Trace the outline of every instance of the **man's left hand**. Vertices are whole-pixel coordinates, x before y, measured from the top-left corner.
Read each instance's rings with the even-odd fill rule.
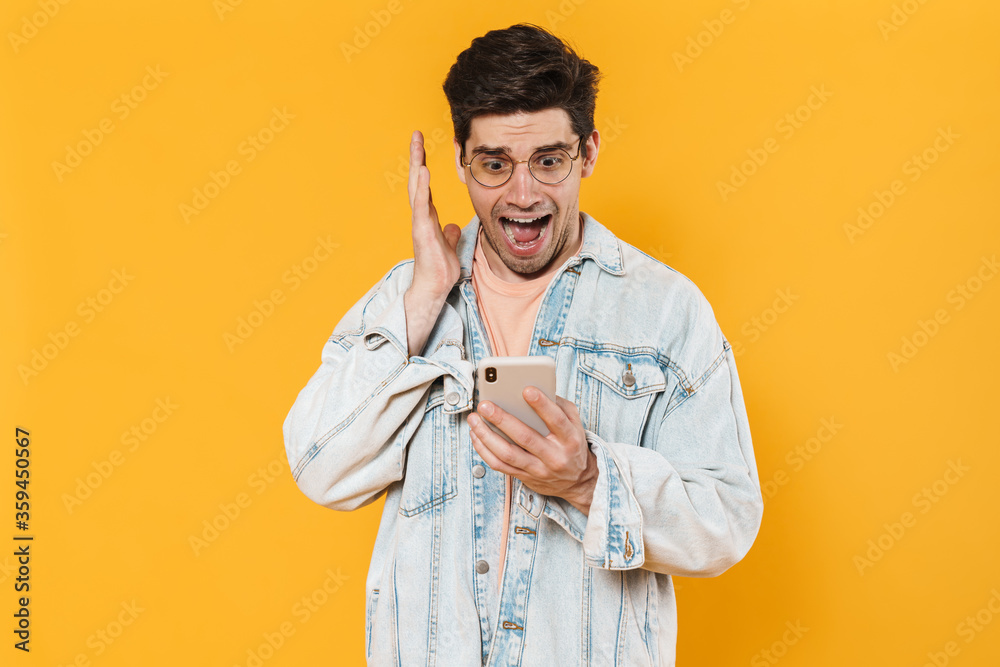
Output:
[[[589,511],[598,475],[596,456],[590,451],[578,409],[574,403],[556,395],[554,402],[535,387],[526,387],[523,392],[524,399],[548,427],[550,433],[546,437],[489,401],[482,402],[477,411],[468,417],[473,444],[477,452],[492,469],[517,478],[534,491],[546,495],[561,497],[586,515]],[[507,435],[515,444],[511,444],[489,428],[483,420],[491,422]]]

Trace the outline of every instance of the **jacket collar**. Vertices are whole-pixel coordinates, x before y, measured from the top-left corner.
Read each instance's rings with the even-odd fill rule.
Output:
[[[584,225],[584,233],[583,242],[578,254],[579,259],[571,259],[568,265],[574,265],[584,259],[591,259],[603,270],[614,275],[624,275],[620,240],[609,230],[587,213],[581,212]],[[472,263],[480,224],[478,217],[474,216],[470,222],[463,230],[456,250],[461,266],[460,280],[471,280]]]

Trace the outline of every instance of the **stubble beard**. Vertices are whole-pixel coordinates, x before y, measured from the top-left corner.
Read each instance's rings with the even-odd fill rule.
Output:
[[[528,275],[538,273],[548,268],[550,263],[565,247],[572,229],[572,221],[568,219],[561,229],[556,230],[556,220],[560,217],[561,210],[556,205],[551,213],[552,219],[546,232],[550,236],[543,250],[530,257],[516,256],[510,252],[503,237],[505,233],[499,220],[500,216],[495,208],[490,219],[490,224],[485,226],[484,232],[488,242],[504,264],[510,270],[523,275]],[[558,232],[558,237],[554,236]]]

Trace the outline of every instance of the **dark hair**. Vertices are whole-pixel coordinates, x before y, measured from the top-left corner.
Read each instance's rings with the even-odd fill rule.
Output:
[[[594,113],[600,72],[594,65],[578,56],[567,44],[544,29],[532,24],[518,24],[502,30],[494,30],[473,40],[469,48],[461,53],[447,75],[443,87],[450,106],[455,135],[463,148],[471,132],[471,121],[478,116],[492,114],[532,113],[550,108],[562,108],[568,113],[574,133],[581,137],[589,135],[594,129]]]

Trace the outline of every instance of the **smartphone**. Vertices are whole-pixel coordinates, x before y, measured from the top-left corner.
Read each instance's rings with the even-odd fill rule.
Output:
[[[549,433],[548,428],[538,415],[524,400],[522,394],[525,387],[533,386],[539,389],[551,400],[555,400],[556,378],[554,358],[545,356],[504,356],[500,357],[486,357],[480,360],[476,373],[476,383],[480,402],[489,400],[544,436]],[[487,420],[487,425],[509,442],[513,442],[505,434]]]

